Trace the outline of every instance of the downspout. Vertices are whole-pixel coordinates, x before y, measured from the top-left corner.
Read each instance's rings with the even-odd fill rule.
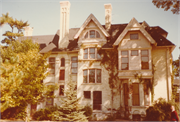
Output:
[[[168,75],[168,48],[165,49],[167,49],[166,54],[166,75],[167,89],[167,99],[169,102],[169,88]]]

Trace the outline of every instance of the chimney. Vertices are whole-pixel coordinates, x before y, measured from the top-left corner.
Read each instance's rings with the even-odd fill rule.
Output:
[[[69,22],[70,6],[70,2],[68,1],[61,1],[60,4],[60,30],[59,37],[60,35],[59,40],[59,48],[66,48],[68,46],[69,42],[69,37],[68,39],[69,31]]]
[[[104,4],[105,10],[105,27],[107,31],[109,31],[111,27],[112,13],[112,8],[111,4]]]
[[[33,28],[28,26],[24,28],[25,32],[24,36],[32,36]]]

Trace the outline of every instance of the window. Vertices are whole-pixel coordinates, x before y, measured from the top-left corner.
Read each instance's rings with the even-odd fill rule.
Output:
[[[139,94],[139,84],[137,83],[133,83],[132,85],[133,89],[132,100],[133,106],[139,106],[140,105]]]
[[[93,91],[93,110],[101,110],[102,98],[102,91]]]
[[[53,104],[53,98],[46,98],[46,105],[47,105],[50,106],[48,105],[52,106]]]
[[[61,58],[61,67],[64,67],[65,65],[65,58]]]
[[[83,83],[87,83],[87,71],[89,70],[83,70]]]
[[[135,34],[130,34],[130,39],[133,40],[138,39],[138,33],[133,33]]]
[[[92,30],[88,31],[85,35],[84,38],[100,38],[100,36],[99,32],[94,30]]]
[[[124,70],[128,70],[129,68],[129,64],[128,51],[121,51],[121,57],[122,55],[121,60],[121,69]]]
[[[126,83],[124,83],[123,86],[124,100],[124,105],[127,106],[128,106],[129,93],[128,92],[128,84]]]
[[[142,50],[141,53],[141,69],[149,69],[149,63],[148,50]]]
[[[65,70],[63,69],[61,70],[60,71],[59,80],[65,80]]]
[[[98,53],[97,48],[87,48],[85,49],[84,50],[84,59],[96,59],[100,60],[101,58],[101,57]]]
[[[91,99],[91,92],[89,91],[84,91],[84,98],[89,99]]]
[[[77,74],[78,62],[78,57],[72,57],[71,60],[72,64],[71,65],[71,73],[73,74]]]
[[[50,57],[49,60],[49,62],[50,74],[55,74],[55,57]]]
[[[138,56],[138,50],[132,50],[131,52],[131,56]]]
[[[83,83],[101,83],[101,69],[90,69],[88,70],[83,70]]]
[[[60,85],[59,88],[59,96],[64,96],[64,85]]]

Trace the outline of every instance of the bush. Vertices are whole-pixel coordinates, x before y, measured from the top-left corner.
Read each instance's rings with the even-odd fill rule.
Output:
[[[88,119],[88,120],[92,120],[92,108],[88,105],[87,105],[81,110],[84,111],[85,111],[84,114]]]
[[[46,109],[41,109],[35,112],[32,117],[34,121],[35,120],[39,121],[44,120],[52,120],[52,113],[58,110],[58,107],[56,106],[51,106],[53,107],[44,108]]]
[[[166,102],[166,100],[162,98],[160,98],[152,105],[154,106],[149,106],[151,107],[147,108],[146,112],[146,116],[145,120],[150,121],[167,121],[171,120],[171,107],[172,103],[170,102]]]
[[[114,116],[108,115],[106,119],[104,120],[107,121],[115,121],[116,117]]]

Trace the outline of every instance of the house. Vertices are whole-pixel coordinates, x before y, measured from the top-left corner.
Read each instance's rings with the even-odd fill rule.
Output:
[[[121,106],[125,116],[126,115],[127,105],[130,112],[130,117],[133,118],[145,115],[145,111],[148,106],[152,104],[151,100],[152,96],[149,87],[146,83],[154,83],[154,93],[153,97],[155,101],[160,97],[164,98],[169,101],[171,97],[172,88],[171,90],[172,62],[172,52],[176,46],[167,39],[168,32],[158,26],[149,26],[146,21],[139,22],[133,17],[128,24],[111,24],[112,14],[112,8],[111,4],[105,4],[105,25],[102,25],[93,14],[90,14],[80,28],[69,28],[70,2],[64,1],[60,3],[60,27],[55,35],[32,36],[33,29],[30,27],[25,28],[25,36],[20,39],[29,38],[39,43],[41,49],[40,53],[45,53],[51,51],[51,55],[47,60],[50,65],[50,75],[42,82],[47,85],[59,84],[59,89],[53,92],[56,98],[48,98],[44,101],[42,101],[36,106],[31,106],[31,108],[38,109],[57,104],[60,105],[59,98],[65,96],[62,90],[67,88],[67,82],[72,81],[77,82],[77,97],[81,97],[80,104],[85,105],[91,105],[94,113],[101,119],[104,113],[108,113],[109,108],[111,108],[111,90],[108,81],[109,76],[108,72],[100,63],[102,57],[98,53],[98,49],[108,50],[117,49],[118,61],[118,76],[121,80],[122,84],[120,87],[121,92],[114,90],[118,94],[114,96],[113,106],[115,110]],[[134,76],[140,76],[142,82]]]

